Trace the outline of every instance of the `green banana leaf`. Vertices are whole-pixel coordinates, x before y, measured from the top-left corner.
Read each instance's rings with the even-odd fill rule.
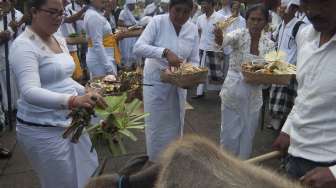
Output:
[[[137,141],[137,138],[133,133],[126,129],[122,130],[119,130],[118,132],[124,135],[134,141]]]

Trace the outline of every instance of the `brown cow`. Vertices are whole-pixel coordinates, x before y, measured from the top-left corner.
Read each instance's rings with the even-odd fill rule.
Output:
[[[187,136],[182,139],[177,141],[169,146],[162,156],[161,160],[162,169],[160,173],[159,178],[156,184],[156,188],[303,188],[300,184],[293,182],[278,174],[264,168],[254,165],[245,163],[219,149],[216,145],[204,138],[193,136]]]
[[[156,180],[155,188],[303,188],[303,186],[267,169],[252,164],[248,164],[230,155],[208,140],[197,136],[184,136],[183,139],[177,141],[171,144],[163,154],[160,159],[160,164],[153,164],[146,168],[139,168],[141,162],[136,162],[130,163],[120,172],[129,176],[128,186],[123,186],[123,188],[153,188]],[[111,174],[92,179],[89,183],[86,188],[118,188],[117,183],[119,178],[118,174]],[[136,172],[130,169],[137,169]],[[157,177],[160,170],[159,178]]]

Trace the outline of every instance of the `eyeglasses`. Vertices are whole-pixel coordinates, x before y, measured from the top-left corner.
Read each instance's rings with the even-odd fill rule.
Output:
[[[46,9],[39,8],[38,10],[39,10],[43,11],[47,13],[52,17],[54,18],[63,17],[66,15],[65,11],[61,10],[63,11],[54,11]]]

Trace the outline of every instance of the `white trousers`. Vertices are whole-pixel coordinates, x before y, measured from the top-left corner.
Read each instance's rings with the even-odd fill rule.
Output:
[[[81,136],[79,141],[77,144],[71,143],[69,139],[63,139],[62,136],[64,128],[58,127],[35,127],[19,124],[17,126],[17,139],[25,154],[29,159],[34,170],[37,174],[40,180],[41,186],[43,188],[83,188],[92,174],[98,166],[98,159],[95,151],[90,152],[91,144],[90,137],[86,134]]]
[[[144,102],[144,111],[150,114],[145,120],[146,128],[145,126],[146,141],[147,153],[150,161],[156,161],[164,149],[166,149],[167,145],[173,141],[179,138],[183,135],[184,120],[185,114],[186,90],[179,88],[170,84],[160,82],[160,70],[150,70],[146,64],[145,68],[144,83],[147,84],[153,84],[153,86],[144,86],[143,90]]]
[[[241,113],[227,107],[222,104],[222,117],[221,124],[220,141],[220,145],[226,150],[239,157],[239,158],[244,160],[250,158],[252,152],[253,142],[256,130],[259,124],[259,112],[255,111],[248,114],[244,118]],[[250,122],[247,124],[244,122]]]
[[[220,143],[223,148],[224,149],[241,158],[242,159],[248,159],[252,152],[253,141],[256,130],[259,124],[259,120],[262,103],[261,88],[257,86],[246,84],[241,75],[230,72],[229,73],[223,85],[221,93],[222,104],[221,107],[221,124]]]

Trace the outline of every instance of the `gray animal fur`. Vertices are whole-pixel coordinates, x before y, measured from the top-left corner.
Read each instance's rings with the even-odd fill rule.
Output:
[[[196,136],[186,136],[182,139],[177,141],[169,146],[169,147],[163,154],[161,158],[161,163],[162,169],[160,173],[158,181],[156,183],[156,188],[303,188],[303,186],[267,169],[254,165],[245,163],[228,154],[207,139]]]

